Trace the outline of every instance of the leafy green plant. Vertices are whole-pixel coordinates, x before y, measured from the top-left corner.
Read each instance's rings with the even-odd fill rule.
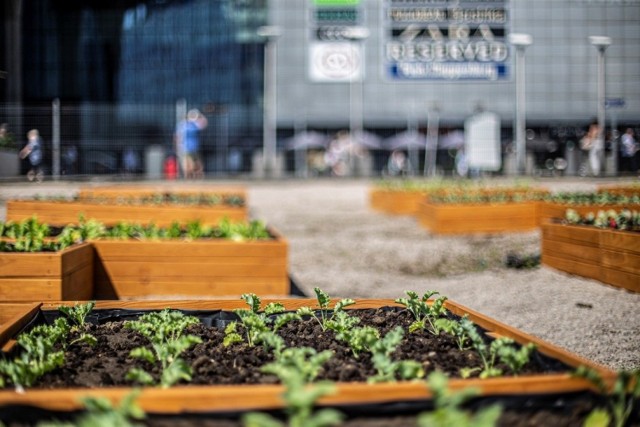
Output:
[[[69,330],[69,326],[65,318],[57,318],[53,325],[41,325],[34,327],[31,331],[19,335],[16,340],[18,344],[22,349],[18,356],[12,360],[0,359],[0,387],[4,387],[7,381],[15,386],[17,390],[21,390],[32,385],[43,375],[63,365],[64,361],[64,351],[58,349],[58,345],[64,346]]]
[[[328,351],[317,353],[313,348],[289,348],[284,350],[279,358],[272,363],[266,365],[262,368],[263,372],[276,375],[286,388],[283,395],[286,405],[286,411],[288,418],[286,424],[267,414],[261,413],[250,413],[242,416],[242,422],[245,427],[317,427],[334,426],[340,424],[343,418],[342,414],[332,409],[324,409],[314,412],[314,406],[318,399],[333,392],[335,387],[329,382],[317,382],[312,385],[308,384],[315,380],[322,366],[333,354]]]
[[[46,422],[38,423],[37,427],[141,427],[144,425],[133,421],[145,419],[146,415],[142,409],[135,401],[140,394],[140,390],[135,390],[124,397],[117,407],[114,407],[110,400],[104,397],[86,397],[81,400],[87,412],[80,415],[72,422]]]
[[[270,303],[265,306],[263,311],[261,311],[261,299],[255,294],[249,293],[241,295],[241,299],[243,299],[249,307],[249,309],[235,309],[234,313],[239,316],[240,322],[244,329],[247,343],[250,347],[260,342],[260,338],[263,333],[271,331],[270,323],[274,323],[274,330],[278,329],[290,321],[302,318],[295,313],[285,313],[275,317],[275,320],[269,316],[276,314],[282,313],[286,310],[281,303]],[[229,324],[225,329],[225,337],[223,341],[223,346],[228,346],[234,343],[243,342],[243,338],[237,331],[238,322],[234,321]]]
[[[50,229],[48,225],[38,221],[35,215],[31,217],[17,222],[6,222],[4,232],[5,236],[13,240],[7,247],[16,252],[37,252],[45,250],[55,250],[55,245],[51,242],[45,241],[45,238],[49,237]]]
[[[502,370],[495,366],[498,360],[505,364],[516,374],[529,362],[529,358],[536,346],[531,343],[517,348],[514,341],[511,338],[503,337],[498,338],[487,344],[472,322],[459,323],[469,338],[473,347],[479,354],[483,363],[483,368],[468,369],[462,370],[462,376],[467,377],[476,370],[480,370],[480,378],[487,378],[499,376],[503,374]]]
[[[346,307],[355,304],[355,300],[347,298],[339,301],[335,304],[331,317],[329,314],[331,299],[329,295],[318,287],[314,288],[319,307],[319,315],[309,307],[302,307],[297,310],[297,313],[301,316],[310,316],[318,321],[323,331],[327,329],[327,322]]]
[[[478,395],[478,390],[471,388],[467,388],[457,392],[451,391],[448,387],[448,380],[445,374],[436,371],[430,374],[428,378],[428,385],[434,397],[434,411],[423,413],[418,416],[417,423],[419,427],[492,427],[496,425],[502,413],[502,408],[498,405],[493,405],[482,409],[473,414],[463,409],[462,405],[471,398]]]
[[[255,220],[247,222],[232,222],[227,218],[223,218],[212,232],[214,237],[229,239],[235,241],[258,240],[271,238],[271,236],[265,225],[262,221]]]
[[[459,321],[452,319],[441,318],[436,320],[439,328],[449,334],[455,336],[459,350],[464,350],[468,348],[465,344],[470,340],[467,332],[473,325],[466,314]]]
[[[379,339],[371,345],[372,361],[377,373],[368,379],[369,382],[391,381],[395,381],[397,376],[405,380],[420,378],[424,376],[424,371],[420,363],[412,360],[395,361],[390,357],[403,338],[404,332],[402,327],[398,326],[386,334],[383,338]]]
[[[181,380],[191,381],[191,368],[179,356],[190,347],[203,341],[200,338],[192,335],[184,335],[184,331],[188,326],[198,323],[198,319],[192,316],[185,316],[182,312],[166,309],[159,312],[154,312],[143,315],[137,321],[126,321],[124,327],[138,332],[150,342],[152,350],[146,347],[137,347],[130,352],[131,357],[141,359],[153,364],[159,362],[161,368],[160,383],[162,387],[169,387]],[[149,373],[140,368],[132,368],[127,375],[127,379],[144,384],[154,384],[154,379]]]
[[[79,332],[80,336],[69,344],[74,344],[79,342],[83,342],[92,346],[97,344],[97,340],[93,335],[82,332],[84,328],[86,317],[93,309],[95,305],[95,301],[92,301],[85,304],[76,304],[72,307],[66,306],[59,306],[58,310],[70,320],[74,324],[70,330],[74,332]]]
[[[370,326],[366,326],[362,327],[356,327],[336,334],[336,339],[346,342],[352,350],[354,357],[358,358],[361,353],[365,351],[371,351],[371,347],[379,340],[380,336],[378,330]]]
[[[575,376],[587,379],[593,384],[602,395],[606,396],[606,408],[599,408],[594,410],[588,417],[585,426],[590,427],[624,427],[632,412],[636,401],[640,398],[640,369],[632,371],[622,371],[618,373],[613,386],[609,388],[599,373],[594,369],[584,366],[580,366],[574,373]]]
[[[426,329],[435,335],[439,334],[441,330],[436,320],[447,313],[444,302],[449,298],[443,296],[439,297],[429,304],[428,299],[440,293],[436,291],[427,291],[421,298],[415,291],[404,291],[409,298],[397,298],[395,302],[404,306],[413,315],[415,320],[409,327],[409,332],[413,332]]]

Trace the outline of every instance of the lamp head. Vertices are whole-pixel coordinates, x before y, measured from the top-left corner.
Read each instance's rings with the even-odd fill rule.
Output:
[[[533,41],[532,36],[528,34],[518,33],[510,33],[508,39],[510,44],[511,44],[518,47],[525,47],[531,45]]]
[[[610,37],[606,36],[589,36],[589,42],[593,45],[600,50],[603,50],[607,48],[612,43],[612,39]]]

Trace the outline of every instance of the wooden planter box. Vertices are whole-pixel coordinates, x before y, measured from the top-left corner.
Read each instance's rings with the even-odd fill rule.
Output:
[[[420,203],[417,218],[421,226],[435,234],[460,234],[518,232],[532,230],[537,228],[537,202],[531,202],[490,204],[438,204],[430,203],[425,199]]]
[[[420,191],[409,191],[378,189],[374,189],[370,190],[369,197],[371,208],[384,213],[394,215],[415,215],[418,210],[418,203],[425,197],[425,193]]]
[[[78,244],[59,252],[27,253],[0,253],[0,301],[40,301],[63,300],[87,300],[93,297],[94,253],[93,246],[88,243]]]
[[[179,297],[184,298],[239,297],[242,293],[253,292],[257,294],[286,296],[290,294],[290,284],[288,274],[288,241],[271,229],[274,240],[239,242],[221,239],[186,241],[121,241],[97,240],[93,242],[96,252],[95,283],[95,299],[126,299]]]
[[[247,191],[244,187],[238,186],[213,186],[209,185],[197,186],[171,185],[158,185],[154,186],[146,185],[113,185],[111,186],[87,187],[80,188],[78,195],[79,200],[94,199],[104,199],[111,200],[133,198],[150,197],[159,194],[170,194],[182,196],[197,195],[216,195],[225,196],[234,195],[242,197],[247,202]]]
[[[63,226],[72,223],[77,223],[80,213],[87,219],[95,219],[107,225],[113,225],[120,222],[126,222],[144,224],[154,223],[159,226],[168,226],[175,221],[182,223],[199,220],[205,225],[216,225],[225,217],[232,221],[246,221],[248,217],[247,207],[168,205],[122,205],[67,201],[35,201],[9,200],[6,206],[6,219],[16,221],[26,219],[36,215],[39,221],[53,225]]]
[[[283,407],[281,395],[284,389],[279,385],[195,386],[177,386],[169,389],[143,388],[137,403],[146,411],[160,413],[207,412],[226,410],[270,409]],[[585,380],[572,377],[570,372],[549,374],[483,379],[451,379],[448,386],[457,390],[468,387],[478,388],[484,395],[514,395],[563,393],[590,389],[590,384]],[[372,384],[362,383],[337,383],[337,393],[321,399],[320,403],[325,405],[338,404],[379,403],[430,398],[430,394],[423,381]],[[132,388],[121,388],[52,390],[32,389],[20,394],[11,390],[0,391],[0,405],[33,405],[44,409],[67,411],[80,408],[79,398],[86,396],[104,396],[118,401],[131,392]],[[574,368],[580,365],[590,366],[599,371],[605,379],[610,380],[616,375],[611,371],[566,351],[451,301],[447,301],[446,306],[453,313],[461,316],[467,314],[472,321],[496,336],[510,337],[522,344],[532,342],[536,344],[539,351]],[[208,310],[230,310],[236,308],[247,308],[243,301],[177,301],[115,302],[99,301],[95,308],[152,309],[162,309],[169,306],[175,309]],[[315,306],[316,300],[293,299],[289,300],[263,300],[264,304],[274,301],[282,302],[287,309],[294,310],[302,306]],[[397,306],[392,300],[359,300],[357,304],[348,308],[377,308],[383,306]],[[25,307],[25,313],[17,320],[24,324],[35,315]],[[41,310],[56,310],[59,304],[44,303]]]
[[[571,274],[593,279],[618,287],[624,288],[631,291],[640,292],[640,233],[600,229],[588,226],[570,225],[549,222],[542,225],[542,250],[541,259],[543,264]]]
[[[575,205],[546,202],[538,202],[538,224],[543,225],[541,224],[555,220],[561,220],[565,219],[567,209],[572,209],[582,216],[591,213],[596,213],[600,210],[610,210],[612,209],[618,211],[624,209],[640,209],[640,205]]]
[[[630,197],[635,195],[636,196],[640,196],[640,186],[640,183],[630,184],[606,185],[598,186],[597,193],[607,193],[617,195]]]

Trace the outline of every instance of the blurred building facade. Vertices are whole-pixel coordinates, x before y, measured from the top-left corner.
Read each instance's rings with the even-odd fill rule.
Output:
[[[280,28],[276,44],[275,112],[279,153],[286,153],[285,140],[304,130],[320,131],[330,136],[341,131],[360,128],[385,139],[409,128],[425,131],[430,118],[436,117],[439,128],[460,129],[467,118],[479,111],[491,111],[500,117],[504,142],[511,141],[515,109],[514,49],[508,42],[509,33],[531,34],[534,43],[526,50],[526,120],[533,149],[537,140],[547,151],[551,140],[559,150],[576,143],[581,131],[596,116],[597,52],[587,39],[594,34],[611,37],[612,43],[606,52],[607,128],[640,125],[640,0],[118,0],[112,1],[6,0],[3,7],[3,53],[0,57],[0,118],[19,136],[31,128],[39,128],[46,139],[52,134],[51,100],[61,100],[61,147],[78,146],[82,173],[117,172],[125,146],[132,146],[143,156],[150,145],[171,152],[174,126],[184,108],[199,107],[209,118],[210,125],[203,135],[206,172],[234,173],[250,170],[252,156],[262,148],[265,41],[257,30],[266,25]],[[379,171],[382,160],[372,166]]]

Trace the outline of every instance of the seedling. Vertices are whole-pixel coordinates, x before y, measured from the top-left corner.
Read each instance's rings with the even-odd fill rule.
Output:
[[[64,351],[56,350],[56,344],[65,342],[70,327],[64,318],[58,318],[53,325],[42,325],[34,327],[30,332],[19,335],[16,341],[22,350],[19,356],[12,361],[4,359],[0,360],[0,387],[4,387],[7,380],[15,386],[17,391],[23,391],[25,387],[32,386],[39,377],[63,365],[64,361]]]
[[[475,370],[480,370],[480,378],[487,378],[501,376],[503,371],[495,366],[498,359],[509,366],[513,373],[516,375],[529,360],[530,355],[535,348],[532,342],[516,350],[514,339],[503,337],[494,340],[488,346],[472,322],[459,323],[472,343],[472,347],[477,351],[481,358],[483,363],[483,369],[478,368],[466,369],[461,371],[462,377],[469,377]]]
[[[160,312],[155,312],[143,315],[136,321],[125,321],[125,327],[136,331],[149,340],[152,350],[145,347],[134,348],[130,353],[131,357],[141,359],[153,364],[159,362],[161,366],[160,384],[164,387],[169,387],[181,380],[191,381],[191,368],[179,356],[190,347],[203,341],[199,337],[191,335],[183,335],[184,330],[190,325],[198,323],[198,319],[192,316],[186,316],[180,312],[167,309]],[[132,368],[127,375],[128,379],[144,384],[154,384],[154,379],[149,373],[140,368]]]
[[[104,397],[85,397],[81,401],[87,411],[72,422],[49,422],[39,423],[37,427],[142,427],[143,425],[132,420],[142,420],[147,416],[142,409],[135,401],[140,393],[139,389],[135,391],[125,396],[117,407],[114,407],[110,400]]]
[[[434,426],[443,427],[491,427],[495,426],[502,413],[502,408],[498,405],[493,405],[478,411],[476,414],[471,414],[460,407],[469,399],[479,394],[478,390],[471,388],[467,388],[457,392],[452,392],[448,387],[448,380],[445,374],[438,372],[432,372],[428,378],[428,385],[434,397],[434,411],[420,414],[417,421],[419,427],[430,427]]]
[[[624,427],[633,411],[635,402],[640,398],[640,369],[632,371],[623,371],[619,372],[612,388],[608,388],[607,385],[598,372],[591,368],[581,366],[575,371],[574,375],[588,380],[596,387],[599,392],[607,398],[606,403],[606,408],[599,408],[594,410],[588,417],[585,426],[590,427]]]
[[[372,346],[379,340],[380,336],[378,330],[370,326],[366,326],[362,327],[358,327],[350,329],[336,335],[336,339],[344,341],[349,345],[353,353],[354,357],[358,358],[361,353],[365,351],[371,351]]]
[[[261,300],[256,294],[250,293],[241,295],[241,299],[245,301],[250,309],[237,309],[233,311],[240,318],[240,322],[245,330],[247,343],[249,346],[253,346],[260,342],[260,335],[271,330],[269,326],[270,322],[274,324],[274,332],[290,321],[302,318],[295,313],[285,313],[276,317],[275,321],[268,316],[275,314],[282,313],[286,310],[281,303],[270,303],[265,306],[261,313]],[[243,341],[242,337],[237,331],[237,322],[233,321],[225,328],[225,337],[222,345],[226,346]]]
[[[438,318],[446,314],[445,302],[448,298],[444,296],[439,297],[430,304],[427,302],[431,297],[440,294],[436,291],[428,291],[420,298],[416,292],[412,291],[405,291],[409,298],[399,298],[394,301],[404,306],[413,315],[415,320],[409,327],[409,332],[414,332],[426,329],[434,335],[438,335],[441,330],[439,326],[436,322]]]
[[[73,307],[67,306],[59,306],[58,310],[70,320],[74,323],[77,328],[81,328],[85,325],[85,321],[88,314],[92,311],[95,306],[95,301],[92,301],[85,304],[80,304],[76,303]]]
[[[464,350],[468,348],[466,344],[469,340],[469,337],[466,331],[469,329],[470,325],[472,326],[472,322],[469,320],[467,315],[466,315],[459,321],[451,319],[441,318],[436,320],[436,323],[440,329],[451,335],[455,336],[459,350]],[[463,323],[466,324],[466,328],[462,326]]]
[[[375,376],[369,378],[368,382],[395,381],[397,376],[404,380],[420,378],[424,376],[424,371],[420,363],[412,360],[398,361],[392,360],[391,355],[402,340],[404,333],[402,327],[398,326],[387,334],[385,337],[378,340],[371,346],[372,357],[372,361],[377,372]]]
[[[315,311],[308,307],[302,307],[297,310],[297,313],[301,316],[310,316],[318,321],[323,331],[327,330],[327,324],[328,320],[332,319],[337,313],[342,311],[346,307],[355,304],[355,300],[347,298],[340,300],[334,307],[332,316],[328,315],[331,299],[329,295],[318,287],[314,288],[320,310],[319,311],[319,316]]]
[[[288,348],[283,351],[281,357],[274,362],[263,367],[262,371],[276,375],[285,386],[283,397],[286,403],[286,411],[289,419],[284,423],[267,414],[261,413],[250,413],[243,416],[242,422],[245,427],[264,427],[268,426],[279,427],[325,427],[339,425],[343,418],[342,414],[335,410],[329,409],[323,409],[314,413],[313,408],[318,399],[334,392],[334,386],[326,382],[319,382],[309,385],[316,377],[321,367],[331,356],[331,352],[327,351],[319,353],[310,348]]]

